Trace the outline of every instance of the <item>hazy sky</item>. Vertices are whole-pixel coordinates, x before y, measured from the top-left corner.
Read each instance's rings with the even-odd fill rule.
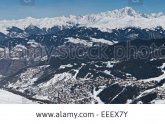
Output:
[[[136,10],[139,11],[147,13],[154,12],[165,12],[165,0],[0,0],[0,19],[17,19],[24,18],[30,16],[35,18],[50,17],[61,16],[66,15],[64,16],[71,15],[81,15],[95,13],[102,12],[115,9],[122,8],[126,6],[130,6]],[[144,1],[142,2],[129,4],[130,2],[128,1]],[[30,2],[29,4],[27,3]]]

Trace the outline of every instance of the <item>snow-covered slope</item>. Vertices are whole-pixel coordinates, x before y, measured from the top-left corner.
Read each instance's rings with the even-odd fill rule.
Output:
[[[16,95],[7,91],[1,90],[0,91],[0,104],[30,104],[35,103],[25,98],[18,95]]]
[[[43,27],[49,28],[54,26],[58,26],[62,28],[64,26],[71,26],[79,24],[79,25],[89,27],[95,27],[100,29],[104,31],[111,31],[111,29],[122,28],[129,27],[134,26],[132,27],[149,28],[154,28],[158,26],[163,26],[161,27],[165,28],[165,15],[160,12],[161,13],[153,13],[146,15],[148,14],[141,14],[129,7],[127,7],[117,10],[105,12],[97,14],[94,14],[82,16],[71,16],[73,15],[66,17],[66,16],[51,18],[33,19],[35,18],[30,17],[24,18],[26,19],[14,20],[1,20],[0,23],[0,32],[7,33],[7,28],[10,27],[15,26],[21,29],[23,29],[29,26],[29,25],[33,25],[41,28],[45,28]]]

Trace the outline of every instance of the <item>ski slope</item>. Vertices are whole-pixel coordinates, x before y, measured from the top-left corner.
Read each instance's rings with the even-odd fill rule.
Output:
[[[14,94],[4,90],[0,90],[0,104],[34,104],[34,102],[32,102],[32,101],[25,98],[21,96],[17,95]]]

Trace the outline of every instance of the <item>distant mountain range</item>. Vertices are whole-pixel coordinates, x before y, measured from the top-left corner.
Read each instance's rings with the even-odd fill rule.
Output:
[[[79,104],[99,103],[112,104],[124,104],[128,103],[133,104],[142,103],[146,104],[157,103],[164,103],[165,95],[165,61],[164,57],[165,53],[164,49],[165,43],[165,16],[163,13],[151,14],[141,14],[129,7],[102,13],[83,16],[58,17],[52,18],[36,19],[29,17],[25,19],[17,20],[8,20],[0,21],[0,87],[3,89],[26,98],[35,102],[43,103],[66,104],[76,103]]]
[[[17,27],[23,30],[24,29],[28,27],[29,25],[33,25],[30,27],[32,28],[36,26],[40,28],[46,28],[46,30],[55,26],[61,28],[61,29],[65,27],[72,27],[78,25],[80,25],[80,27],[84,27],[82,26],[88,27],[97,28],[103,31],[107,31],[109,32],[113,29],[117,29],[129,27],[137,27],[142,29],[149,28],[147,29],[152,29],[157,27],[159,26],[165,28],[165,15],[162,13],[141,14],[130,7],[126,7],[124,8],[112,11],[103,12],[103,13],[87,15],[83,16],[73,16],[73,15],[66,17],[66,16],[51,18],[35,19],[31,17],[28,17],[24,19],[16,20],[4,20],[0,21],[0,32],[7,33],[7,28],[12,27]]]

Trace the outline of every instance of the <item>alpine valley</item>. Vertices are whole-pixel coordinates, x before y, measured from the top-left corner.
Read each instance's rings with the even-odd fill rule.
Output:
[[[0,87],[2,96],[6,94],[14,94],[12,95],[6,95],[6,99],[17,98],[16,103],[20,103],[17,99],[24,98],[24,99],[21,103],[62,104],[156,104],[165,103],[165,19],[165,15],[161,13],[142,14],[129,7],[101,13],[82,16],[74,16],[37,19],[30,17],[18,20],[0,20]],[[2,100],[0,97],[0,103],[4,103]]]

